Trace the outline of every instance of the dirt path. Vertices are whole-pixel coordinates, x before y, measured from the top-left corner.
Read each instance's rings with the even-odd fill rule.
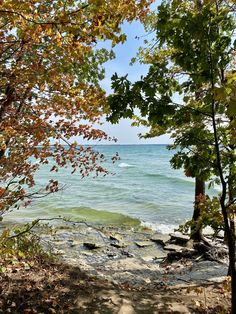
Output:
[[[0,293],[0,313],[15,313],[19,314],[32,313],[64,313],[93,314],[107,313],[128,314],[141,313],[145,314],[158,313],[227,313],[229,302],[228,294],[224,292],[222,284],[217,284],[209,283],[203,286],[188,284],[176,285],[171,287],[158,285],[156,286],[145,284],[135,288],[127,284],[115,284],[103,279],[89,276],[77,267],[67,266],[61,264],[39,265],[21,264],[23,265],[10,266],[0,275],[1,279]]]

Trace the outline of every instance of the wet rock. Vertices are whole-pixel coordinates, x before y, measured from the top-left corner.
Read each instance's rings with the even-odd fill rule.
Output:
[[[171,239],[170,235],[162,234],[155,234],[151,237],[151,241],[155,242],[162,245],[163,246],[165,246],[167,242]]]
[[[153,242],[149,241],[136,241],[135,244],[139,247],[143,247],[152,246],[153,244]]]

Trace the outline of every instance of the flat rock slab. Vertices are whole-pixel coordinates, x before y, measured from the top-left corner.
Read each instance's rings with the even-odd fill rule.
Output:
[[[124,239],[125,238],[121,235],[116,233],[117,234],[111,234],[110,237],[111,240],[120,241],[122,242]]]
[[[209,282],[222,283],[227,279],[227,276],[221,276],[219,277],[214,277],[207,279]]]
[[[177,252],[180,252],[186,249],[186,248],[183,247],[178,245],[173,244],[169,244],[165,246],[164,249],[165,250]]]
[[[144,256],[142,258],[145,262],[158,261],[156,262],[160,261],[159,262],[163,260],[163,259],[167,257],[167,252],[160,252],[162,251],[158,252],[154,255],[150,255]]]
[[[154,271],[156,275],[157,274],[161,274],[160,268],[158,264],[152,263],[150,264],[145,262],[138,258],[126,258],[122,259],[116,260],[111,260],[105,263],[103,263],[103,267],[107,270],[109,269],[113,271],[114,272],[127,272],[129,271],[137,273],[136,271]],[[139,273],[140,276],[143,273]]]
[[[174,233],[170,234],[171,238],[171,240],[173,240],[177,242],[178,243],[182,244],[186,244],[189,240],[190,239],[188,235],[185,235],[179,232]]]
[[[154,245],[154,243],[150,241],[136,241],[135,244],[139,247],[145,247]]]
[[[118,248],[123,248],[127,247],[127,244],[121,241],[114,241],[109,244],[112,246]]]
[[[151,237],[151,241],[155,242],[162,245],[162,246],[166,245],[166,243],[172,238],[168,235],[162,234],[155,234]]]
[[[155,253],[154,260],[161,260],[167,257],[167,252],[163,251],[158,252],[156,255]]]
[[[93,256],[94,253],[89,251],[81,251],[81,255],[82,254],[86,256]]]

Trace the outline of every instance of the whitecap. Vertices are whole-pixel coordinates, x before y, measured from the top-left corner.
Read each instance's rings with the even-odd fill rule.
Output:
[[[120,163],[118,166],[118,167],[123,168],[134,167],[134,166],[127,163]]]
[[[165,234],[169,234],[174,232],[178,227],[178,225],[170,224],[155,223],[145,222],[142,221],[141,224],[142,226],[147,227],[159,233]]]

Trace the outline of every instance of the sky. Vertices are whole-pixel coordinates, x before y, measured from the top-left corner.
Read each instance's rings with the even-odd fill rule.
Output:
[[[123,32],[127,35],[127,39],[124,44],[120,44],[113,48],[116,56],[114,60],[109,60],[105,65],[105,69],[106,73],[105,78],[101,83],[101,86],[105,89],[107,94],[110,94],[112,92],[111,87],[111,76],[116,72],[119,76],[128,74],[128,78],[132,81],[135,81],[139,79],[141,75],[145,75],[148,71],[148,67],[137,63],[131,66],[130,65],[130,61],[132,57],[135,57],[139,47],[142,46],[144,39],[147,39],[145,31],[143,27],[140,22],[136,21],[130,24],[125,22],[122,28]],[[106,132],[109,136],[117,138],[117,144],[170,144],[171,142],[169,136],[165,135],[157,138],[147,139],[139,139],[138,134],[143,133],[148,130],[143,127],[131,127],[131,120],[126,119],[122,119],[118,124],[112,125],[111,123],[105,122],[101,128]],[[109,43],[105,43],[105,48],[110,48]],[[142,38],[139,39],[138,40],[137,36]]]

